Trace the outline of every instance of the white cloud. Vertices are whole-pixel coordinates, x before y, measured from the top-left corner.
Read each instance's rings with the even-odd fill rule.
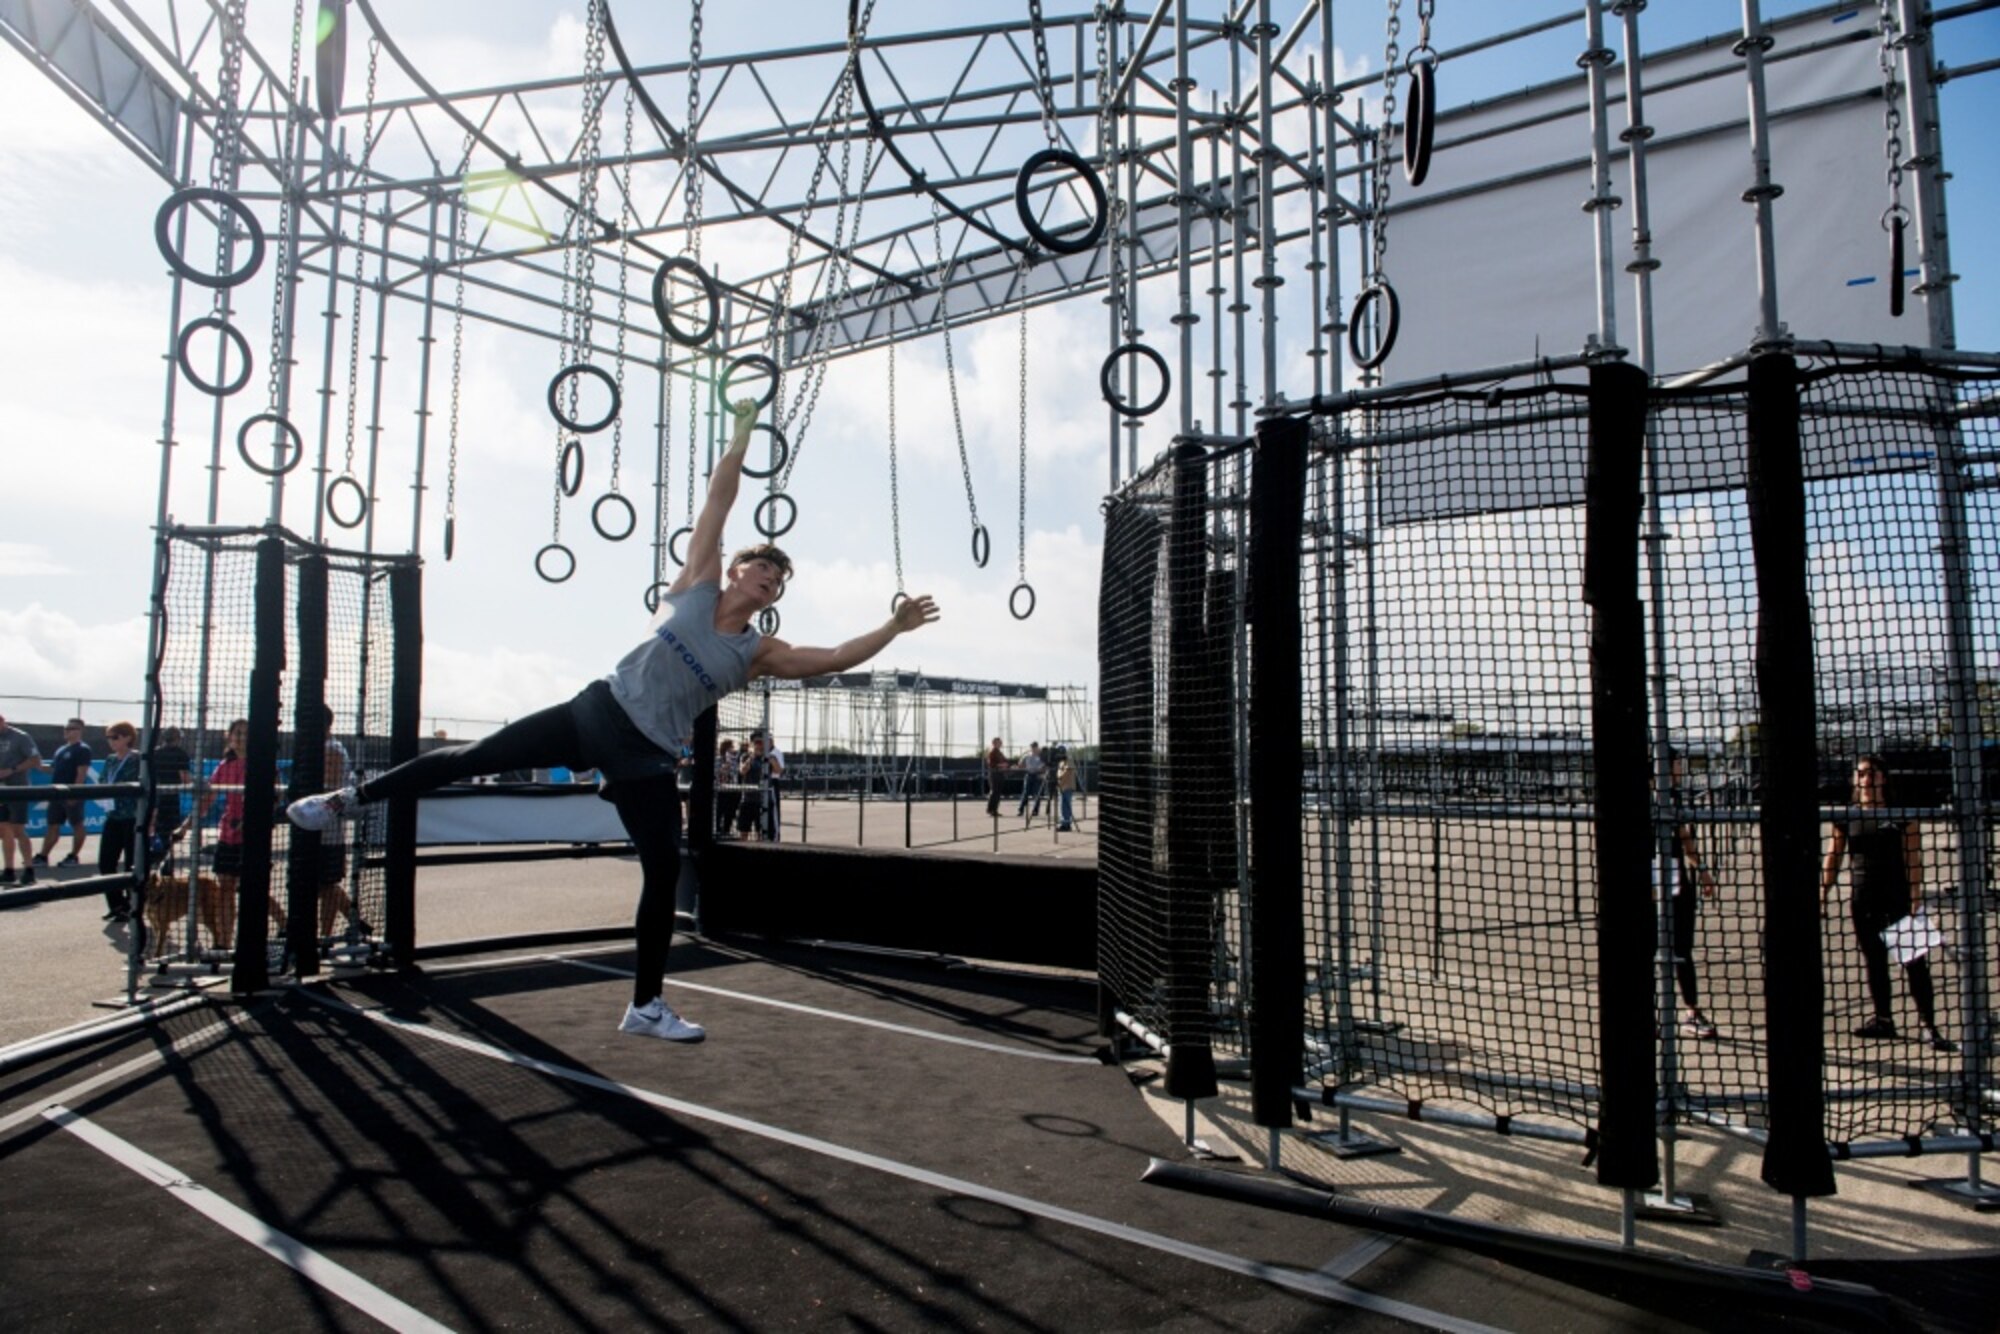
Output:
[[[72,700],[135,701],[142,696],[147,622],[144,616],[131,616],[123,620],[89,623],[36,601],[20,609],[0,607],[0,642],[9,645],[0,690],[7,697],[41,696]],[[94,713],[89,720],[101,721]]]
[[[0,577],[21,577],[67,573],[69,568],[57,560],[52,552],[40,545],[6,542],[0,542]]]

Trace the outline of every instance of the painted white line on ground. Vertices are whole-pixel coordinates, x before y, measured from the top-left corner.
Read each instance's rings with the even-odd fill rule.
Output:
[[[539,951],[504,955],[447,963],[422,965],[426,974],[437,974],[489,970],[527,963],[561,962],[572,955],[583,956],[606,953],[629,952],[633,949],[631,941],[615,944],[584,948],[562,954]]]
[[[451,1329],[381,1290],[358,1275],[263,1222],[254,1215],[198,1184],[167,1164],[59,1104],[42,1111],[45,1117],[122,1165],[168,1191],[177,1200],[291,1268],[320,1287],[392,1329],[400,1331],[447,1332]]]
[[[75,1101],[88,1093],[117,1082],[165,1059],[168,1051],[183,1053],[210,1038],[233,1030],[226,1018],[173,1041],[167,1049],[146,1052],[52,1094],[39,1097],[29,1106],[0,1118],[0,1135],[4,1135],[21,1125],[33,1122],[51,1105]]]
[[[1330,1278],[1344,1282],[1351,1279],[1397,1245],[1403,1239],[1387,1234],[1372,1234],[1320,1268],[1317,1272]]]
[[[959,1196],[987,1201],[1024,1213],[1262,1281],[1297,1292],[1456,1334],[1502,1334],[1495,1328],[1361,1291],[1315,1273],[1257,1261],[993,1188],[619,1082],[373,1010],[362,1009],[309,988],[297,988],[293,995],[476,1055],[528,1069],[547,1076],[629,1098],[693,1120],[703,1121],[933,1187]]]
[[[665,986],[695,991],[950,1044],[965,1046],[1011,1056],[1065,1064],[1100,1065],[1096,1057],[1061,1053],[1051,1053],[957,1036],[777,999],[666,977]],[[616,968],[582,959],[549,956],[572,966],[627,978],[632,976],[631,970]]]

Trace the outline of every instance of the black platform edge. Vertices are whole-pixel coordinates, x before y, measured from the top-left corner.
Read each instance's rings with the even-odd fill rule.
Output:
[[[1801,1267],[1759,1268],[1713,1264],[1656,1252],[1631,1250],[1608,1243],[1560,1237],[1393,1206],[1345,1201],[1332,1193],[1225,1171],[1153,1159],[1140,1178],[1148,1183],[1457,1248],[1506,1263],[1559,1262],[1559,1269],[1536,1268],[1582,1287],[1593,1277],[1623,1276],[1672,1286],[1676,1291],[1699,1289],[1817,1318],[1886,1326],[1892,1322],[1893,1302],[1886,1294],[1869,1285],[1816,1276]]]
[[[411,953],[414,963],[429,959],[459,958],[474,955],[522,950],[548,949],[572,945],[632,941],[633,929],[629,923],[619,925],[569,929],[516,935],[462,939],[417,946]]]
[[[1027,965],[982,957],[968,958],[952,954],[817,937],[776,937],[759,934],[725,933],[710,930],[702,937],[713,944],[731,946],[759,956],[767,956],[774,946],[817,953],[846,954],[934,968],[948,972],[960,971],[986,976],[1095,991],[1098,981],[1095,971]]]

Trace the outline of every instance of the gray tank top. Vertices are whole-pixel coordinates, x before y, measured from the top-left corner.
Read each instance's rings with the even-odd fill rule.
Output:
[[[647,639],[628,653],[605,679],[614,697],[646,738],[671,755],[678,755],[683,742],[692,735],[695,717],[747,682],[761,635],[753,626],[733,635],[718,631],[713,623],[721,589],[718,582],[708,581],[662,598],[659,614]]]

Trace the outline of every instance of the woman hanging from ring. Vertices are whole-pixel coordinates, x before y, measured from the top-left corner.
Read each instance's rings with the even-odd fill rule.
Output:
[[[660,993],[672,933],[679,864],[678,756],[699,715],[757,676],[797,679],[847,670],[876,656],[896,637],[936,620],[940,614],[929,595],[905,600],[887,621],[832,648],[798,647],[757,631],[752,620],[779,598],[793,569],[786,554],[768,542],[741,550],[724,567],[720,552],[724,523],[736,499],[757,407],[746,399],[735,404],[734,438],[712,472],[709,491],[690,542],[687,563],[660,602],[651,631],[613,670],[568,701],[524,717],[479,741],[436,749],[360,784],[296,800],[286,813],[302,829],[326,830],[368,803],[414,795],[473,777],[525,768],[597,769],[604,777],[600,795],[613,803],[640,856],[643,880],[636,921],[637,964],[632,997],[619,1030],[679,1042],[700,1042],[706,1032],[665,1005]]]

